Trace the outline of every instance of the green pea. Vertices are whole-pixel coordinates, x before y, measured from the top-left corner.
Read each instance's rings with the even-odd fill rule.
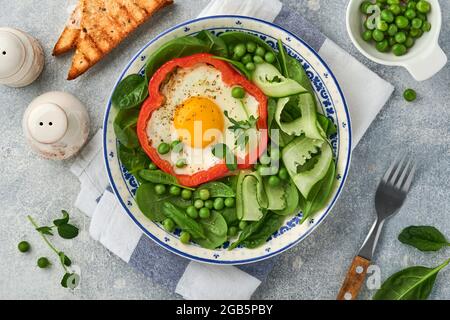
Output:
[[[366,14],[368,13],[368,7],[374,4],[369,1],[363,1],[360,6],[360,9],[361,13]]]
[[[387,0],[387,3],[388,5],[397,4],[397,5],[400,4],[400,0]]]
[[[260,165],[260,167],[259,165],[257,169],[258,175],[259,173],[262,177],[263,176],[267,175],[267,171],[269,169],[267,169],[268,167],[264,165]]]
[[[250,62],[252,62],[252,55],[248,53],[241,59],[241,61],[244,65]]]
[[[395,20],[396,24],[399,29],[403,29],[407,28],[409,24],[409,20],[406,17],[402,16],[397,16]]]
[[[175,224],[173,220],[169,218],[168,218],[164,220],[162,224],[163,224],[164,229],[168,232],[173,232],[175,228]]]
[[[30,244],[26,241],[23,241],[18,244],[18,250],[23,253],[28,252],[30,248]]]
[[[396,36],[395,35],[398,31],[398,29],[396,25],[394,24],[390,24],[388,29],[387,31],[388,35],[392,36]]]
[[[396,16],[400,14],[402,10],[401,9],[400,5],[396,4],[394,4],[389,6],[389,10],[395,15],[396,15]]]
[[[394,20],[394,15],[392,11],[388,9],[383,9],[385,10],[382,10],[380,15],[381,19],[385,21],[385,22],[392,23]]]
[[[180,234],[180,238],[179,238],[182,243],[184,244],[188,244],[190,243],[190,239],[191,237],[189,233],[184,231],[183,230]]]
[[[411,89],[406,89],[403,94],[404,99],[409,102],[411,102],[415,100],[417,95],[416,94],[415,90]]]
[[[398,43],[396,42],[394,37],[389,37],[388,40],[389,46],[391,46],[391,48],[394,44]]]
[[[165,193],[166,191],[166,186],[162,184],[157,184],[156,186],[155,184],[154,190],[155,188],[155,192],[157,195],[161,195]]]
[[[412,37],[408,36],[405,42],[406,43],[404,43],[407,48],[411,48],[414,45],[415,41]]]
[[[372,40],[372,32],[371,30],[367,30],[362,33],[362,37],[364,41],[368,41]]]
[[[416,100],[417,96],[416,91],[415,91],[412,89],[406,89],[404,93],[403,91],[403,99],[404,97],[406,101],[410,102]]]
[[[234,49],[234,55],[240,58],[242,58],[246,53],[247,52],[246,47],[243,43],[236,45],[236,47]]]
[[[271,157],[269,155],[265,154],[264,154],[259,158],[259,162],[263,165],[269,165],[271,162]]]
[[[194,219],[198,218],[198,211],[196,207],[192,205],[190,206],[186,209],[186,211],[187,215],[192,218]]]
[[[421,30],[424,32],[429,32],[431,29],[431,23],[430,23],[427,21],[423,22],[423,24]]]
[[[414,1],[409,1],[406,6],[408,10],[409,9],[416,9],[416,2]]]
[[[256,51],[255,52],[256,55],[262,57],[264,57],[266,52],[266,50],[265,49],[261,47],[257,47]]]
[[[214,205],[214,204],[213,200],[209,199],[210,200],[206,200],[204,204],[204,207],[209,209],[213,209]]]
[[[410,20],[414,19],[416,16],[416,11],[412,9],[407,9],[404,14],[406,18],[408,18]]]
[[[414,28],[418,29],[422,27],[423,22],[422,20],[418,18],[414,18],[411,22],[411,27]]]
[[[186,159],[178,159],[176,163],[176,167],[181,169],[182,168],[186,167],[187,165]]]
[[[383,40],[384,40],[384,33],[381,31],[377,29],[373,31],[372,36],[375,41],[379,42]]]
[[[392,48],[392,52],[397,56],[401,56],[405,54],[407,51],[407,49],[405,45],[401,44],[395,44]]]
[[[237,99],[241,99],[245,97],[246,92],[245,91],[242,87],[238,86],[236,86],[232,88],[232,97]]]
[[[169,153],[170,149],[170,145],[166,143],[162,142],[164,143],[161,143],[158,147],[158,153],[160,153],[162,155]]]
[[[204,207],[199,210],[199,217],[202,219],[206,219],[210,217],[210,209],[209,209],[205,207]]]
[[[253,42],[249,42],[246,44],[246,48],[249,53],[254,53],[256,51],[257,47],[257,45]]]
[[[289,175],[287,169],[283,167],[282,169],[281,167],[278,173],[279,178],[283,180],[287,180],[289,177]]]
[[[243,230],[247,226],[247,222],[245,221],[240,221],[239,225],[239,229]]]
[[[274,187],[278,186],[281,182],[280,178],[277,176],[270,176],[268,180],[269,187],[270,186]]]
[[[224,203],[224,199],[222,198],[216,198],[214,201],[213,206],[215,210],[221,210],[223,209],[225,205]]]
[[[183,149],[183,145],[180,140],[176,140],[171,143],[171,148],[174,152],[178,153],[182,151]]]
[[[204,207],[204,201],[200,199],[198,199],[194,201],[194,207],[198,209],[200,209]]]
[[[387,52],[389,49],[389,43],[388,39],[386,39],[382,41],[376,43],[376,49],[380,52]]]
[[[263,63],[264,61],[264,60],[261,56],[255,55],[253,58],[254,63],[259,64]]]
[[[411,28],[410,32],[409,30],[409,35],[414,38],[418,38],[420,33],[421,29]]]
[[[231,198],[226,198],[224,202],[225,206],[229,208],[230,208],[234,207],[235,203],[235,199],[230,197]]]
[[[154,170],[158,169],[156,165],[157,164],[154,164],[153,162],[149,164],[149,168],[150,170]]]
[[[397,43],[404,43],[406,40],[406,36],[405,32],[399,32],[395,35],[395,39]]]
[[[169,193],[172,195],[177,196],[181,194],[181,188],[177,186],[171,186],[169,190]]]
[[[183,189],[181,193],[181,196],[184,200],[188,200],[192,198],[192,191],[187,189]]]
[[[274,54],[271,52],[267,52],[264,57],[265,61],[269,63],[273,63],[274,62],[276,58]]]
[[[40,257],[37,261],[37,266],[40,268],[46,268],[50,266],[50,264],[49,260],[45,257]]]
[[[234,226],[230,227],[228,229],[228,236],[232,237],[236,236],[238,232],[238,228]]]
[[[245,67],[246,69],[250,71],[254,71],[256,68],[255,64],[252,62],[250,62],[246,64]]]
[[[421,19],[423,21],[427,21],[427,15],[423,13],[419,12],[417,12],[417,18]]]
[[[423,13],[427,13],[431,10],[431,6],[429,2],[424,0],[421,0],[417,2],[416,8],[419,12]]]
[[[202,189],[201,191],[200,189],[199,196],[201,200],[208,200],[210,196],[210,193],[208,189]]]
[[[383,32],[388,30],[389,26],[389,24],[385,21],[380,20],[377,24],[376,28],[381,31],[383,31]]]
[[[270,154],[272,161],[277,162],[279,161],[280,157],[280,149],[277,147],[272,147],[270,151]]]

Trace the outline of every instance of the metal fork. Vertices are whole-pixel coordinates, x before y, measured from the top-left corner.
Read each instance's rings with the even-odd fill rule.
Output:
[[[375,197],[375,206],[377,214],[377,218],[364,242],[347,273],[346,278],[337,297],[338,300],[352,300],[356,299],[367,274],[367,270],[371,262],[383,226],[386,219],[396,214],[403,204],[410,189],[416,168],[414,161],[407,156],[405,156],[398,161],[394,161],[381,180],[377,189]]]

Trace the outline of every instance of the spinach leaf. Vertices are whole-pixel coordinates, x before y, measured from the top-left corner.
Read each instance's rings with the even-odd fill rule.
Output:
[[[163,202],[169,202],[178,207],[182,208],[186,208],[193,203],[189,200],[183,200],[181,197],[168,194],[161,195],[157,195],[154,190],[154,184],[150,183],[142,183],[138,188],[136,194],[136,201],[140,210],[141,210],[146,217],[153,221],[158,222],[162,222],[166,217],[163,212]]]
[[[317,120],[320,126],[323,130],[325,133],[327,137],[329,137],[337,132],[337,128],[333,121],[329,118],[319,113],[317,113]]]
[[[122,80],[117,87],[114,92],[112,96],[112,102],[115,107],[121,110],[126,109],[130,109],[135,107],[139,107],[148,96],[148,86],[147,82],[145,78],[137,74],[131,74]]]
[[[177,179],[173,176],[160,170],[153,170],[145,169],[139,171],[139,176],[146,181],[156,184],[160,184],[173,185],[181,187],[185,189],[194,190],[196,189],[186,187],[179,184],[178,183]]]
[[[266,243],[268,238],[273,234],[282,226],[284,221],[284,217],[273,213],[269,213],[269,214],[265,216],[263,222],[257,230],[245,239],[242,243],[245,247],[251,249],[256,248]]]
[[[141,148],[129,149],[119,143],[118,152],[119,158],[123,166],[127,169],[129,173],[134,174],[139,172],[140,170],[148,168],[150,164],[150,159]]]
[[[225,207],[222,212],[222,216],[223,216],[228,226],[236,226],[239,222],[238,218],[237,217],[236,209],[234,206],[233,208]]]
[[[177,225],[183,230],[189,232],[194,239],[206,239],[205,232],[200,224],[195,220],[186,215],[185,213],[172,204],[168,202],[164,202],[162,208],[163,206],[163,211],[167,218],[171,218],[175,223]]]
[[[155,52],[149,57],[146,63],[146,77],[148,81],[151,78],[156,70],[160,68],[164,63],[175,58],[183,57],[199,53],[209,52],[210,48],[210,44],[198,38],[189,36],[184,37],[176,38],[168,42],[163,45]]]
[[[213,58],[227,62],[235,67],[240,73],[244,74],[247,79],[251,79],[251,72],[247,69],[243,63],[231,59],[225,58],[224,57],[214,56]]]
[[[208,44],[209,48],[208,52],[221,57],[227,57],[228,55],[228,48],[224,40],[214,35],[209,31],[207,30],[203,30],[195,36],[197,38],[203,41],[207,44]]]
[[[66,239],[72,239],[78,236],[79,230],[76,226],[69,224],[63,224],[57,227],[58,234],[63,238]]]
[[[206,219],[200,219],[199,223],[202,227],[204,231],[205,237],[204,239],[199,239],[194,241],[204,248],[210,249],[214,249],[222,245],[227,239],[228,226],[223,216],[219,213],[213,210],[210,217]]]
[[[194,199],[199,199],[201,190],[206,189],[209,191],[210,195],[211,198],[224,197],[224,198],[231,197],[235,197],[236,195],[235,191],[229,186],[222,182],[216,181],[211,181],[213,182],[209,182],[202,185],[193,193]]]
[[[224,159],[227,166],[228,170],[233,171],[237,170],[237,159],[235,155],[226,144],[220,143],[215,145],[212,149],[212,151],[213,155],[221,159]]]
[[[400,271],[394,274],[385,281],[373,297],[374,300],[426,300],[430,294],[432,290],[438,273],[450,263],[450,259],[435,268],[429,268],[421,266],[414,266]]]
[[[303,214],[302,219],[300,223],[304,222],[319,210],[326,204],[328,200],[335,180],[336,174],[335,163],[333,159],[327,173],[325,177],[314,186],[310,192],[308,199],[306,199],[300,194],[300,206],[302,210]]]
[[[244,228],[239,237],[237,241],[231,244],[228,250],[232,250],[241,244],[248,248],[255,248],[265,243],[270,236],[274,233],[281,227],[283,223],[285,218],[284,216],[280,216],[269,211],[267,211],[263,217],[258,221],[253,222],[249,224]]]
[[[136,127],[139,114],[140,110],[135,108],[133,109],[125,109],[120,111],[116,117],[114,121],[114,130],[117,138],[122,145],[129,149],[133,149],[140,146],[136,131]]]
[[[422,251],[437,251],[447,246],[450,246],[450,244],[443,234],[439,230],[434,227],[430,226],[411,226],[406,228],[402,231],[398,237],[399,241],[405,244],[410,245]]]

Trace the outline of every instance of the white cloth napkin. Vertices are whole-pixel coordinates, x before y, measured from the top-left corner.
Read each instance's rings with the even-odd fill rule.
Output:
[[[235,267],[231,266],[211,266],[188,261],[168,252],[149,240],[131,220],[108,188],[108,181],[104,167],[101,140],[101,131],[86,146],[70,170],[81,179],[81,191],[76,201],[75,206],[92,218],[90,229],[91,236],[102,243],[106,248],[143,273],[187,299],[249,299],[258,286],[268,275],[276,258],[252,265]],[[386,102],[393,91],[393,87],[375,74],[308,24],[303,21],[304,29],[312,31],[298,36],[305,38],[310,37],[309,41],[327,63],[337,78],[345,94],[349,107],[352,120],[354,146],[358,142],[379,111]],[[280,13],[282,6],[278,0],[213,0],[203,11],[200,16],[219,14],[236,14],[254,16],[271,22],[279,15],[283,18],[280,24],[289,20],[284,18],[291,14],[287,11]],[[298,25],[302,24],[296,16],[295,18]]]

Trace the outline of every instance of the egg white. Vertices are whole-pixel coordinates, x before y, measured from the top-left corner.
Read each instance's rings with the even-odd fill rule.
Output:
[[[243,100],[232,98],[232,88],[223,82],[221,72],[212,66],[202,63],[189,68],[178,68],[167,80],[160,89],[165,98],[165,104],[153,112],[152,116],[147,125],[147,135],[152,146],[157,149],[160,143],[164,142],[168,143],[180,139],[174,125],[173,120],[176,108],[190,98],[197,96],[207,98],[215,102],[223,112],[227,111],[229,117],[238,120],[247,120],[249,116],[258,117],[258,101],[248,93]],[[228,129],[232,124],[224,115],[224,131],[222,136],[205,148],[193,148],[189,145],[184,144],[181,153],[171,152],[165,155],[160,155],[161,158],[171,163],[176,174],[192,175],[197,172],[209,169],[223,160],[212,155],[212,147],[218,143],[224,143],[239,157],[243,158],[247,151],[236,146],[236,140],[235,133]],[[184,159],[188,162],[184,168],[177,168],[175,165],[178,159]],[[258,133],[253,130],[251,140],[258,139]]]

